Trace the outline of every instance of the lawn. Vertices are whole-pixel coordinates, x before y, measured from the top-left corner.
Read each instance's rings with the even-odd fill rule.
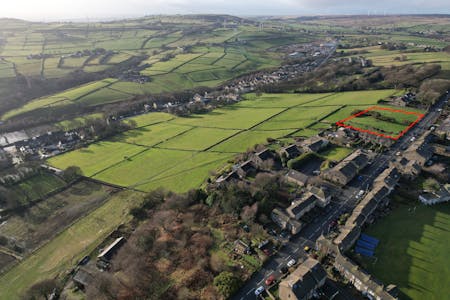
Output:
[[[450,275],[450,265],[448,255],[450,251],[450,206],[446,204],[431,206],[425,206],[416,202],[408,205],[402,203],[387,216],[368,229],[368,234],[380,239],[380,243],[376,250],[375,254],[378,259],[375,264],[366,262],[367,270],[387,284],[392,283],[398,285],[402,293],[407,295],[399,298],[418,300],[426,299],[433,300],[449,299],[450,289],[448,282]],[[415,212],[411,211],[416,207]]]
[[[319,153],[319,155],[328,160],[333,161],[340,161],[344,159],[346,157],[353,152],[353,149],[349,148],[339,147],[329,147],[323,151]]]
[[[88,254],[96,248],[104,239],[109,234],[116,229],[117,225],[129,219],[129,209],[141,202],[142,195],[137,193],[133,193],[126,191],[114,195],[103,205],[73,224],[67,229],[62,232],[49,242],[22,261],[9,271],[0,277],[0,299],[20,299],[20,295],[29,287],[36,282],[46,279],[53,278],[68,270],[80,260],[83,256]]]

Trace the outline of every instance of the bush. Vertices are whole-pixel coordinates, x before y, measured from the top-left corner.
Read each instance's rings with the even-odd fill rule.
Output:
[[[223,295],[224,298],[228,298],[236,292],[239,288],[241,283],[239,279],[236,277],[230,272],[223,272],[214,278],[214,284],[219,292]]]

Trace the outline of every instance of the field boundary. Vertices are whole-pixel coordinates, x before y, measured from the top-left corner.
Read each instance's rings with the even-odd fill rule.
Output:
[[[344,119],[337,122],[336,123],[337,126],[354,130],[361,132],[366,133],[377,136],[394,140],[398,140],[400,138],[420,121],[425,115],[417,112],[407,111],[406,110],[389,108],[377,106],[372,106],[358,113],[352,115]],[[378,132],[349,125],[344,123],[349,121],[365,114],[371,111],[375,111],[380,110],[403,114],[408,115],[415,115],[417,116],[416,120],[412,122],[404,129],[397,135],[393,136]]]

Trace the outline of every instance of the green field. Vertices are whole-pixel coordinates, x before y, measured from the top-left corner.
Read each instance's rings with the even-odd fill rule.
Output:
[[[378,113],[382,116],[390,118],[395,121],[390,121],[382,120],[366,114],[351,119],[345,122],[345,124],[355,127],[368,130],[386,133],[395,136],[399,134],[408,127],[408,125],[412,123],[417,120],[419,116],[415,114],[406,114],[397,112],[387,111],[376,109],[374,112]]]
[[[129,219],[129,208],[138,204],[141,200],[141,195],[136,193],[126,192],[122,192],[113,196],[102,206],[95,210],[85,217],[77,221],[37,251],[29,256],[5,274],[0,277],[0,299],[19,299],[20,294],[37,281],[53,278],[63,272],[68,270],[80,260],[84,255],[88,254],[96,248],[104,239],[109,234],[115,229],[117,225]]]
[[[86,176],[92,176],[100,180],[145,191],[149,191],[160,186],[182,192],[199,186],[210,175],[210,171],[216,170],[235,155],[241,153],[258,144],[266,144],[268,138],[288,138],[292,136],[312,136],[328,126],[326,123],[314,123],[326,118],[330,114],[348,105],[360,105],[360,99],[364,99],[369,104],[375,104],[379,100],[395,93],[394,89],[381,91],[351,92],[332,94],[264,94],[259,97],[248,95],[248,99],[237,104],[217,109],[206,114],[177,117],[162,113],[152,113],[127,119],[136,121],[138,128],[128,131],[109,140],[97,143],[85,148],[73,151],[50,159],[48,163],[63,169],[73,165],[79,166]],[[339,149],[326,154],[330,160],[337,160],[347,153],[347,149]],[[327,104],[328,99],[332,104]]]
[[[374,255],[378,258],[376,263],[365,262],[369,272],[387,284],[392,283],[397,285],[405,296],[399,298],[418,300],[427,299],[434,300],[449,299],[450,289],[448,282],[450,275],[450,266],[448,254],[450,247],[450,206],[446,204],[431,206],[425,206],[417,203],[413,203],[408,205],[402,204],[387,216],[369,228],[367,233],[379,239],[380,243]],[[416,207],[415,212],[411,211]]]

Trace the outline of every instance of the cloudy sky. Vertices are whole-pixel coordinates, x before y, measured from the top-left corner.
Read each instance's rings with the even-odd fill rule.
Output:
[[[243,15],[295,15],[328,14],[367,14],[368,12],[380,14],[413,13],[433,13],[450,14],[450,0],[317,0],[277,0],[273,1],[267,0],[2,0],[0,7],[0,17],[10,17],[37,20],[69,19],[104,18],[113,18],[137,16],[156,14],[181,14],[204,13]]]

